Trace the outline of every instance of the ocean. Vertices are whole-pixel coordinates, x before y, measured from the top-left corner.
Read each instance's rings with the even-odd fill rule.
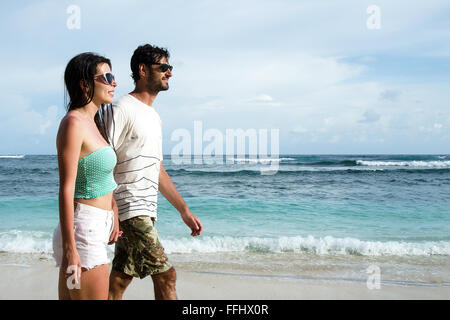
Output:
[[[164,156],[164,167],[193,213],[201,219],[205,229],[200,237],[193,238],[177,212],[160,193],[158,200],[158,232],[167,253],[174,264],[197,272],[219,272],[348,281],[366,281],[372,270],[380,271],[382,284],[450,286],[450,155],[280,155],[275,173],[265,175],[269,160],[237,157],[231,162],[204,163],[197,164],[191,159],[182,164],[171,161],[170,155]],[[25,155],[21,156],[0,156],[0,264],[29,263],[28,256],[52,260],[52,232],[58,222],[58,169],[56,155]],[[111,256],[115,246],[109,246]]]

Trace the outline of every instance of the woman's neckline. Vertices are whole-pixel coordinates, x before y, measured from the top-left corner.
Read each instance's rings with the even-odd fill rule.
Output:
[[[105,145],[107,146],[104,146],[96,150],[80,159],[79,158],[79,163],[82,160],[87,159],[85,158],[89,157],[94,154],[98,152],[103,149],[110,147],[110,145]]]

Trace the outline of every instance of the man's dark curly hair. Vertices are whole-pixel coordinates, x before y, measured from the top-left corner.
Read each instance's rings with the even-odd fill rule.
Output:
[[[154,46],[148,44],[139,46],[134,52],[130,64],[132,73],[132,77],[135,83],[140,79],[139,70],[139,65],[143,63],[149,67],[153,64],[157,63],[164,57],[169,60],[170,55],[167,49]]]

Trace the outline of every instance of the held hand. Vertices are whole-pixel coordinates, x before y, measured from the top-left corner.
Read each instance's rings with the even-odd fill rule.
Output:
[[[119,230],[119,222],[117,218],[116,218],[114,222],[114,226],[109,239],[108,245],[114,244],[123,233],[123,232]]]
[[[191,236],[198,236],[202,233],[203,229],[203,227],[200,221],[196,216],[191,213],[189,209],[186,210],[188,211],[181,213],[181,216],[184,222],[191,230]]]

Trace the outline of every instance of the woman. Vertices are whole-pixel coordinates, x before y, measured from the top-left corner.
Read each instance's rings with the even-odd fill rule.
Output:
[[[112,175],[116,160],[115,153],[108,143],[108,139],[101,125],[97,111],[104,104],[112,104],[114,91],[117,85],[111,72],[110,60],[92,53],[83,53],[74,57],[67,65],[64,76],[66,88],[70,99],[67,114],[61,121],[57,137],[58,162],[60,179],[59,194],[59,212],[60,222],[54,233],[53,240],[54,257],[60,269],[58,291],[60,299],[107,299],[109,275],[106,245],[116,242],[120,235],[117,210],[112,193],[117,186]]]

